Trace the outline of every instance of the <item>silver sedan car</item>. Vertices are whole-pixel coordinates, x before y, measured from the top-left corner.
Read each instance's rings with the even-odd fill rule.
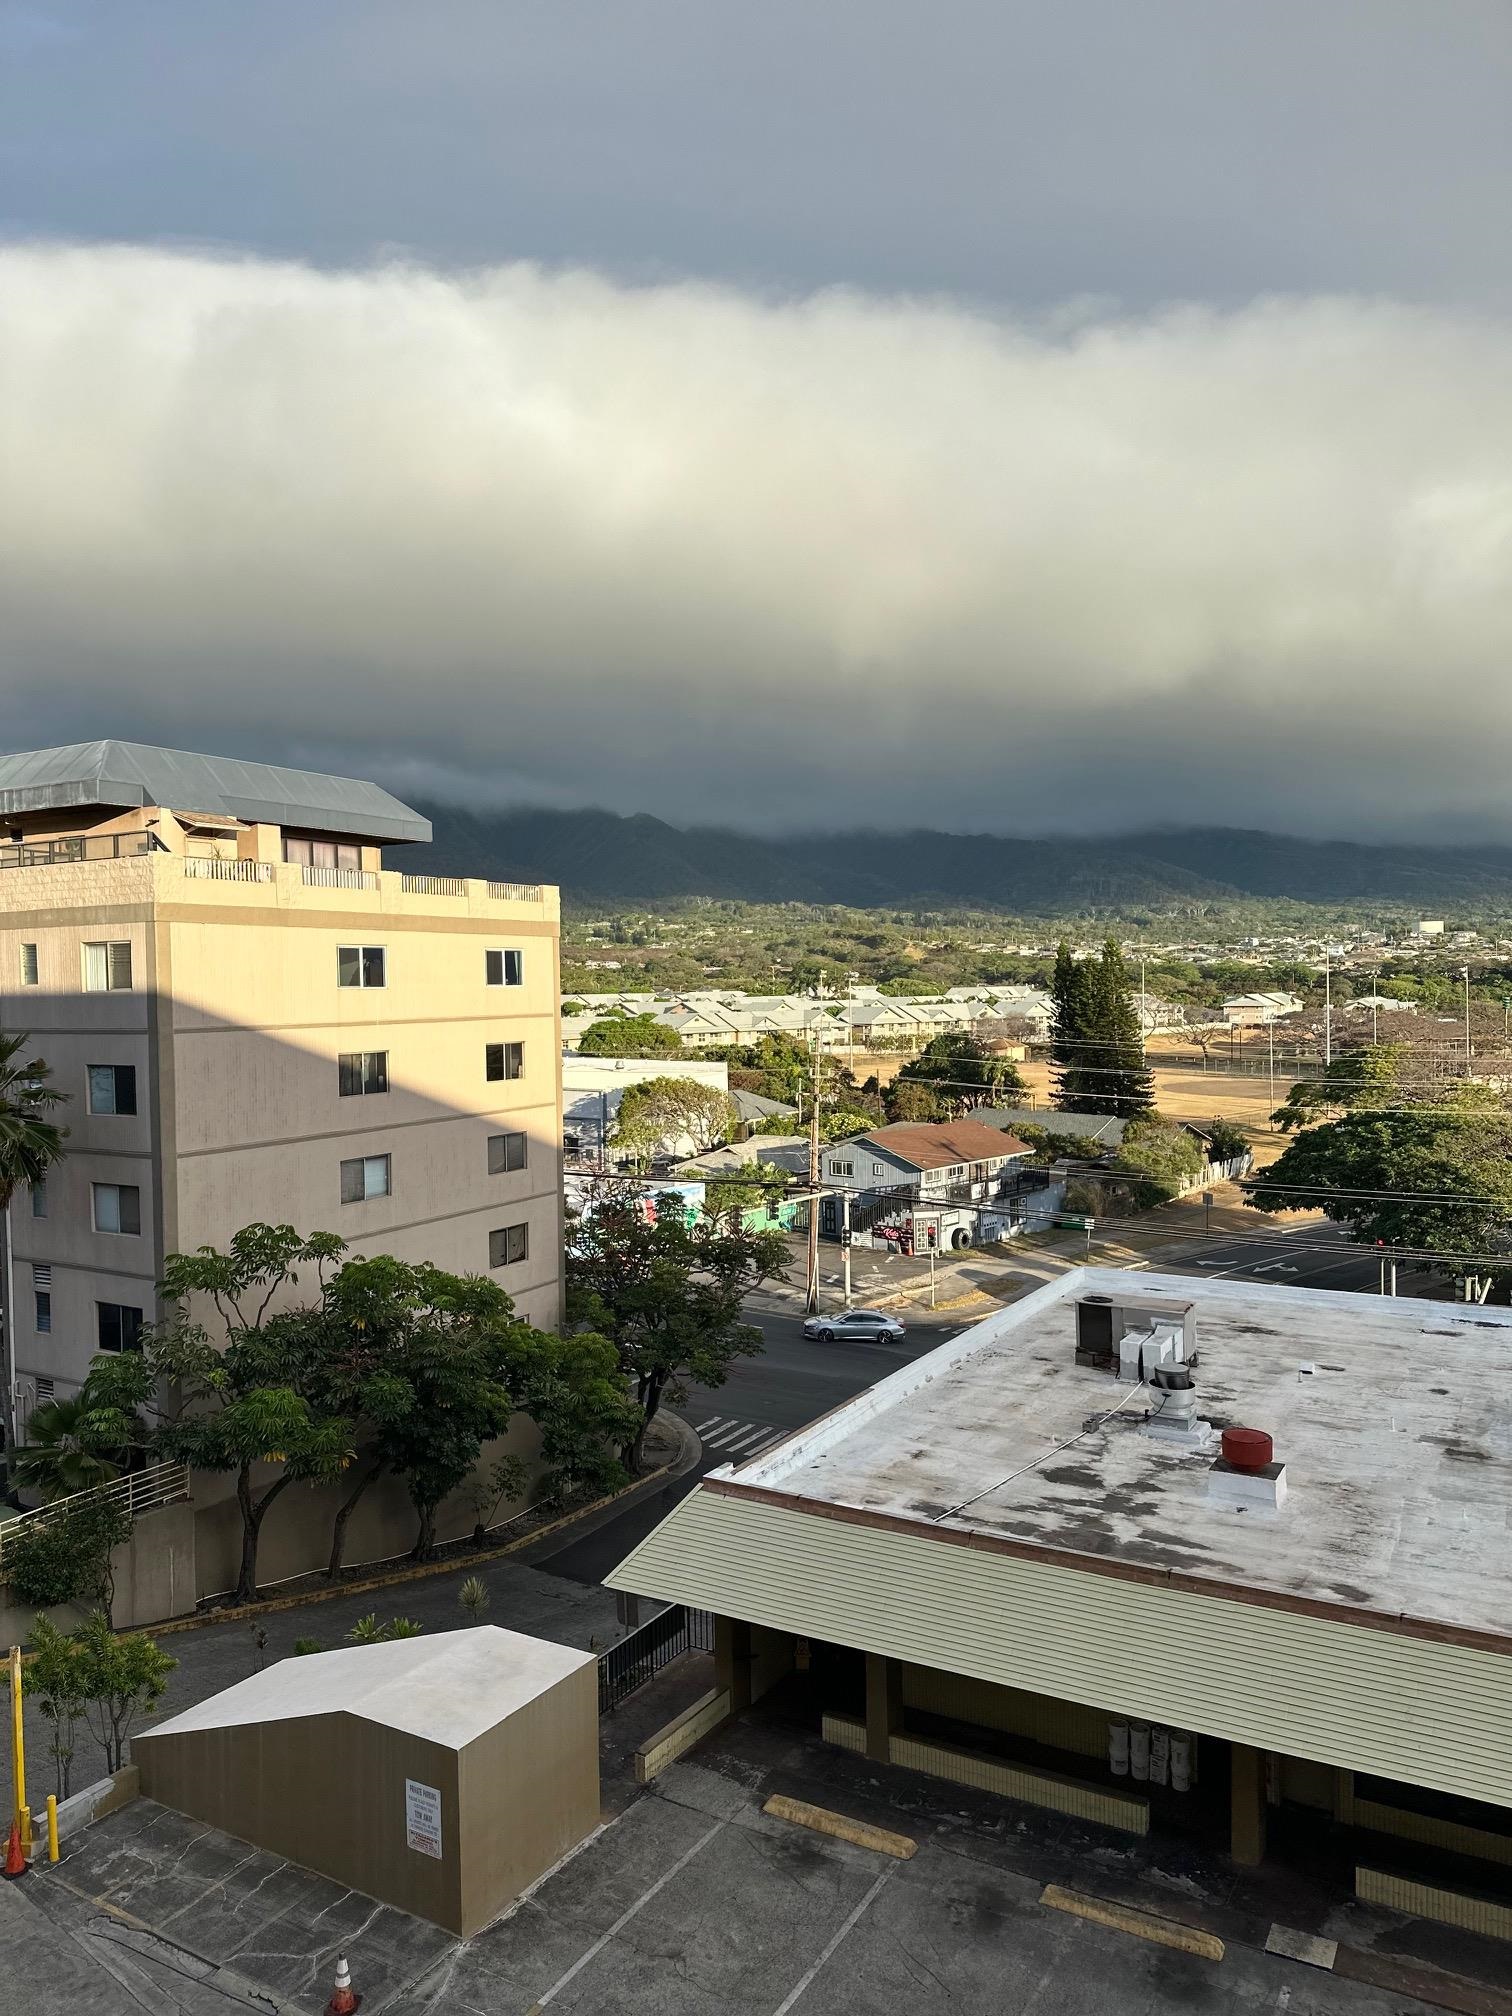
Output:
[[[843,1340],[886,1343],[899,1339],[905,1335],[905,1325],[896,1318],[873,1309],[853,1309],[831,1314],[810,1316],[805,1319],[802,1327],[804,1338],[826,1344]]]

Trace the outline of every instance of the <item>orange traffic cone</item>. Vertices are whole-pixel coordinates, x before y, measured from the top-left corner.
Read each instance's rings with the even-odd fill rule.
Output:
[[[19,1822],[13,1821],[9,1835],[3,1871],[4,1878],[13,1880],[27,1873],[29,1865],[23,1851]]]
[[[341,1954],[338,1958],[334,1989],[326,2008],[326,2016],[350,2016],[360,2007],[361,1997],[353,1991],[347,1957]]]

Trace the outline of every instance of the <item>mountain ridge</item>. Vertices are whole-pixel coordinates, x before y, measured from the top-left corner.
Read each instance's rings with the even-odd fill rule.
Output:
[[[650,814],[524,809],[487,816],[432,804],[433,842],[404,850],[416,871],[557,883],[570,901],[611,905],[659,904],[698,897],[758,903],[836,904],[856,908],[987,908],[1026,914],[1280,899],[1317,903],[1512,905],[1512,847],[1313,841],[1253,829],[1164,827],[1086,840],[957,834],[922,828],[766,839],[716,827],[679,827]]]

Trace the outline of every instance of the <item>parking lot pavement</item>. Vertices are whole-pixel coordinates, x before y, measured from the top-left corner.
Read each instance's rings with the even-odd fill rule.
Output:
[[[497,1923],[468,1943],[143,1800],[82,1834],[57,1871],[34,1871],[21,1899],[91,1951],[183,1988],[183,1997],[91,1999],[74,1977],[69,2000],[51,2000],[44,1969],[21,1964],[28,2016],[146,2006],[161,2013],[252,2006],[315,2015],[328,1995],[337,1953],[347,1952],[366,2016],[786,2016],[1142,2016],[1179,2009],[1219,2016],[1428,2016],[1430,2005],[1402,1992],[1315,1970],[1232,1938],[1221,1961],[1166,1947],[1048,1907],[1040,1874],[988,1854],[969,1831],[916,1825],[917,1855],[901,1861],[765,1814],[771,1772],[715,1744],[703,1758],[676,1764]]]

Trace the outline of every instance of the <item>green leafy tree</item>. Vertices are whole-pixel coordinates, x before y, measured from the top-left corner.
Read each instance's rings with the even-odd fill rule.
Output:
[[[933,1084],[902,1078],[900,1073],[883,1093],[887,1120],[897,1123],[943,1124],[953,1116],[951,1103],[944,1093]]]
[[[5,1542],[4,1578],[16,1600],[36,1610],[84,1601],[100,1605],[108,1619],[113,1611],[114,1590],[113,1551],[131,1538],[133,1522],[124,1507],[106,1498],[88,1495],[45,1516],[28,1520]]]
[[[177,1381],[183,1411],[156,1431],[160,1453],[199,1469],[233,1474],[243,1533],[235,1602],[256,1600],[258,1542],[267,1513],[279,1496],[297,1481],[332,1481],[348,1467],[354,1455],[354,1422],[330,1404],[333,1383],[321,1356],[333,1337],[306,1309],[273,1309],[276,1299],[297,1286],[301,1269],[314,1269],[318,1284],[344,1247],[339,1237],[321,1232],[304,1239],[291,1228],[257,1223],[239,1230],[225,1252],[206,1247],[193,1254],[172,1254],[164,1265],[163,1289],[174,1311],[167,1325],[144,1338],[144,1357],[154,1375]],[[190,1298],[198,1296],[213,1304],[225,1342],[222,1349],[189,1313]],[[269,1482],[257,1483],[256,1472],[269,1465],[278,1473]]]
[[[113,1634],[105,1614],[96,1611],[73,1637],[74,1655],[78,1663],[78,1681],[85,1722],[105,1752],[107,1772],[114,1773],[123,1767],[129,1734],[139,1717],[154,1708],[165,1692],[168,1678],[179,1662],[163,1652],[151,1638],[142,1633]]]
[[[577,1051],[579,1055],[623,1058],[650,1059],[683,1054],[683,1045],[677,1032],[659,1022],[650,1013],[636,1016],[609,1016],[590,1025],[578,1039]]]
[[[77,1394],[38,1404],[29,1419],[29,1441],[15,1453],[16,1481],[51,1501],[105,1484],[119,1475],[134,1448],[142,1446],[148,1433],[141,1411],[151,1400],[152,1377],[137,1353],[102,1354],[93,1361]]]
[[[1113,1164],[1115,1171],[1141,1179],[1130,1186],[1136,1207],[1143,1209],[1166,1202],[1181,1194],[1200,1175],[1204,1161],[1202,1150],[1192,1136],[1179,1126],[1152,1118],[1129,1122]]]
[[[1203,1130],[1207,1137],[1209,1159],[1215,1163],[1229,1162],[1247,1154],[1250,1149],[1250,1139],[1241,1125],[1220,1117],[1216,1117],[1210,1122],[1206,1123]]]
[[[616,1115],[613,1139],[619,1149],[642,1166],[673,1153],[702,1153],[732,1138],[739,1117],[734,1101],[718,1087],[669,1075],[626,1087]]]
[[[85,1708],[84,1677],[74,1638],[62,1632],[42,1615],[34,1620],[31,1636],[32,1655],[24,1670],[24,1689],[37,1699],[40,1711],[52,1730],[48,1751],[54,1762],[56,1796],[60,1801],[70,1796],[72,1763],[76,1748],[76,1728]]]
[[[17,1188],[43,1182],[50,1168],[63,1157],[66,1130],[49,1117],[67,1098],[51,1084],[50,1066],[38,1055],[24,1056],[30,1040],[26,1035],[0,1033],[0,1397],[7,1454],[15,1449],[17,1439],[14,1406],[13,1314],[6,1300],[10,1271],[8,1248],[9,1206]]]
[[[1293,1085],[1284,1104],[1271,1117],[1282,1131],[1291,1132],[1346,1112],[1374,1110],[1400,1102],[1405,1095],[1403,1076],[1407,1053],[1401,1044],[1384,1043],[1344,1052],[1324,1067],[1321,1078],[1311,1073]]]
[[[947,1033],[933,1039],[923,1051],[900,1069],[893,1086],[925,1085],[934,1091],[952,1117],[993,1102],[1015,1102],[1027,1093],[1024,1080],[1011,1060],[990,1053],[976,1037],[968,1033]]]
[[[1335,1222],[1352,1226],[1359,1240],[1431,1254],[1494,1255],[1505,1250],[1512,1213],[1512,1116],[1478,1088],[1464,1088],[1450,1101],[1435,1105],[1358,1111],[1303,1129],[1251,1185],[1247,1203],[1270,1214],[1317,1209]]]
[[[668,1195],[647,1201],[627,1186],[603,1186],[592,1210],[570,1221],[567,1255],[568,1321],[611,1340],[621,1371],[633,1387],[639,1419],[622,1455],[631,1473],[638,1472],[646,1433],[665,1397],[676,1403],[685,1394],[684,1380],[715,1388],[723,1383],[733,1360],[762,1350],[761,1331],[743,1320],[743,1299],[784,1265],[787,1244],[779,1233],[739,1229],[701,1217],[690,1223],[680,1198]]]

